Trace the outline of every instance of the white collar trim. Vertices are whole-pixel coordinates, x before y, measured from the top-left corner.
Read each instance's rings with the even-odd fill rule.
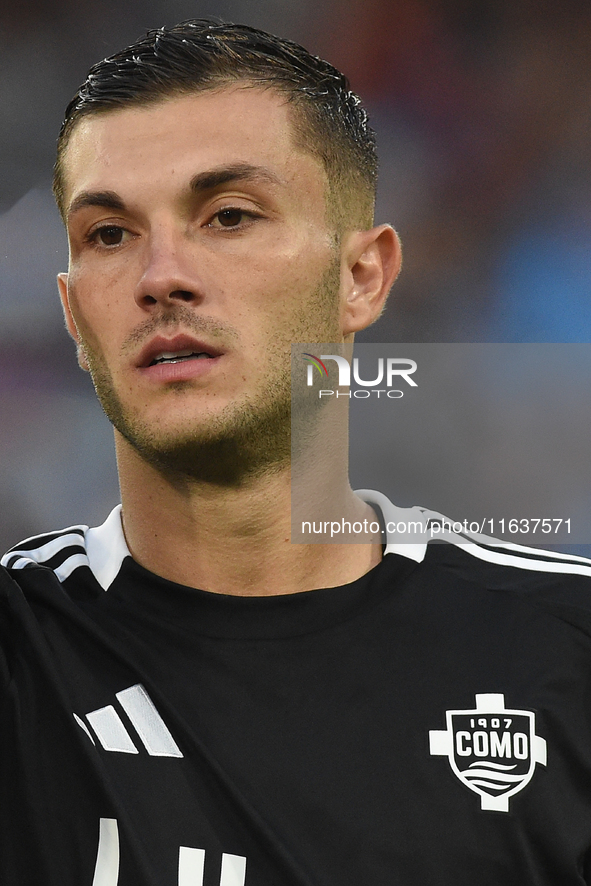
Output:
[[[122,523],[122,506],[118,505],[113,509],[104,523],[98,527],[87,529],[85,533],[86,551],[90,568],[102,588],[107,591],[120,571],[124,559],[131,555],[125,540]],[[382,493],[372,490],[356,490],[356,494],[366,502],[378,506],[382,512],[386,526],[401,522],[406,523],[410,521],[421,522],[426,528],[427,516],[424,510],[418,507],[408,508],[398,508]],[[387,537],[387,545],[384,554],[395,553],[421,563],[424,558],[427,547],[426,542],[410,543],[396,543],[396,532],[388,532]]]
[[[120,571],[123,560],[131,555],[126,543],[123,531],[121,514],[122,508],[119,504],[112,511],[104,523],[99,527],[88,529],[85,533],[86,550],[90,568],[99,583],[104,590],[108,590]]]
[[[384,554],[394,553],[414,560],[419,563],[423,561],[427,548],[427,543],[422,541],[415,543],[396,543],[396,534],[394,530],[388,532],[388,526],[395,527],[397,523],[401,523],[405,526],[411,522],[420,523],[423,528],[423,534],[427,529],[428,518],[424,509],[418,507],[406,508],[398,508],[382,493],[372,490],[360,489],[355,492],[362,500],[371,505],[376,505],[382,512],[387,532],[387,544]]]

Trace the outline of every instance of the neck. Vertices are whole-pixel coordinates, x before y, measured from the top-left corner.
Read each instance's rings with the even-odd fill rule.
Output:
[[[291,472],[287,465],[230,486],[203,481],[173,478],[147,462],[117,433],[116,438],[123,508],[123,523],[127,544],[135,560],[150,571],[179,584],[225,594],[249,596],[281,595],[349,583],[373,568],[381,558],[381,543],[351,544],[291,544]],[[319,504],[326,499],[328,491],[334,502],[336,489],[344,512],[356,520],[375,519],[374,511],[352,493],[343,467],[335,463],[313,490]]]

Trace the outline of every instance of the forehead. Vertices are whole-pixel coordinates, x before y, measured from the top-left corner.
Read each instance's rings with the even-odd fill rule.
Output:
[[[203,170],[227,165],[248,164],[267,169],[288,187],[299,191],[299,199],[324,201],[327,183],[324,167],[318,158],[298,146],[294,128],[297,124],[297,116],[284,96],[276,90],[240,85],[187,95],[168,97],[143,106],[133,106],[100,112],[82,118],[74,128],[63,157],[65,208],[79,191],[107,189],[112,190],[140,185],[143,178],[153,184],[161,180],[170,188]]]

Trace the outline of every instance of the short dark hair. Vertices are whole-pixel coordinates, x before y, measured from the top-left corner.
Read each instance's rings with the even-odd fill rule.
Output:
[[[327,174],[329,211],[338,228],[372,227],[377,175],[375,136],[368,123],[368,116],[357,95],[351,90],[347,78],[330,64],[312,55],[300,45],[248,26],[199,19],[186,21],[171,28],[152,30],[135,43],[92,67],[87,78],[67,107],[59,137],[54,176],[54,192],[60,211],[64,213],[64,156],[72,131],[82,117],[126,107],[146,105],[170,96],[187,94],[218,88],[242,81],[282,92],[293,105],[296,118],[295,138],[298,145],[320,158]]]

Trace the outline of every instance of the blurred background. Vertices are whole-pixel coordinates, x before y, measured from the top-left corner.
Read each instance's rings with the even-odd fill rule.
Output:
[[[384,317],[360,338],[367,342],[590,342],[591,330],[591,3],[583,0],[325,0],[105,0],[23,0],[0,8],[0,546],[2,550],[25,536],[76,522],[100,523],[118,499],[110,427],[94,400],[88,377],[76,368],[74,349],[65,332],[56,294],[55,275],[68,264],[65,237],[51,197],[50,183],[55,141],[64,109],[91,64],[153,28],[190,18],[213,16],[261,27],[300,42],[344,71],[368,107],[377,135],[382,164],[377,219],[395,224],[404,244],[404,268]],[[580,453],[580,471],[589,474],[586,454]]]

